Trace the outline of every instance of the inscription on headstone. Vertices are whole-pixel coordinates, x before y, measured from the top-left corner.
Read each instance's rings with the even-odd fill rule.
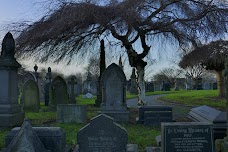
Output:
[[[112,118],[106,115],[100,114],[91,120],[90,124],[87,125],[81,129],[78,133],[78,138],[77,138],[79,146],[79,151],[82,152],[126,152],[126,146],[128,141],[128,137],[127,133],[125,129],[114,122]],[[106,125],[101,125],[104,124]]]
[[[194,122],[182,123],[176,122],[178,123],[162,123],[162,152],[214,152],[213,141],[213,137],[211,125],[206,123],[198,123]]]

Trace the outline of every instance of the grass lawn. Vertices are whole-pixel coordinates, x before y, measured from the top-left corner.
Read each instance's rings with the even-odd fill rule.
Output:
[[[168,102],[176,103],[180,103],[185,105],[194,106],[206,105],[223,110],[225,110],[226,102],[224,98],[219,98],[218,95],[218,91],[216,90],[185,90],[181,91],[176,91],[176,93],[167,94],[166,96],[163,96],[158,99]]]

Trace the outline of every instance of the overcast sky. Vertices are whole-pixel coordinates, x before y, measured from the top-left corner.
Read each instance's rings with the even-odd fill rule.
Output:
[[[2,40],[7,31],[11,31],[13,33],[12,28],[8,25],[12,25],[12,22],[29,21],[36,21],[42,17],[47,11],[49,6],[46,2],[48,2],[48,0],[0,0],[0,42],[2,42]],[[149,56],[150,59],[155,59],[157,62],[151,66],[146,68],[146,79],[149,79],[150,77],[161,69],[165,67],[172,67],[173,65],[173,60],[177,60],[178,52],[178,48],[177,50],[176,46],[170,45],[166,45],[169,47],[158,46],[156,41],[151,44],[153,46],[152,49],[151,53]],[[66,74],[64,75],[74,74],[74,73],[82,71],[85,65],[80,66],[76,67],[74,64],[68,66],[60,64],[61,65],[56,65],[51,63],[41,64],[38,63],[39,68],[38,71],[43,67],[48,68],[46,67],[51,66],[53,71],[57,71]],[[123,59],[125,64],[124,70],[127,77],[128,78],[129,78],[131,73],[131,69],[128,64],[127,59]],[[22,63],[30,70],[33,70],[34,62],[27,60],[25,61],[19,61]],[[118,63],[118,61],[117,57],[114,62]],[[164,42],[160,43],[164,45]]]

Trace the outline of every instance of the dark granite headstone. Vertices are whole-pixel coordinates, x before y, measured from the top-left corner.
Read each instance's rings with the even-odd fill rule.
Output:
[[[62,77],[58,76],[56,77],[55,77],[51,83],[49,91],[50,92],[49,95],[49,100],[51,104],[51,105],[56,106],[58,104],[66,104],[68,102],[68,98],[67,85],[65,81]]]
[[[160,126],[161,122],[172,122],[172,107],[164,106],[143,106],[139,108],[139,119],[137,121],[138,124],[142,124],[152,126]]]
[[[216,82],[214,83],[213,84],[213,90],[217,90],[218,89],[217,84],[217,82]]]
[[[90,123],[81,129],[79,131],[77,135],[77,141],[79,145],[79,152],[126,152],[126,148],[128,141],[128,136],[126,130],[122,127],[116,123],[115,122],[114,123],[112,118],[106,115],[101,114],[93,118]]]
[[[204,123],[190,122],[178,122],[174,123],[162,123],[161,126],[162,136],[161,134],[162,140],[161,144],[162,152],[214,152],[213,136],[212,132],[212,128],[211,124]]]

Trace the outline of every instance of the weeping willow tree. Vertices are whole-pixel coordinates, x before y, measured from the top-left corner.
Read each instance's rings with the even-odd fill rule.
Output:
[[[225,33],[227,27],[226,23],[228,14],[226,1],[214,0],[126,0],[112,0],[106,1],[102,0],[88,1],[72,2],[66,1],[55,7],[55,9],[38,21],[28,26],[22,31],[17,39],[17,51],[18,56],[31,55],[38,57],[41,61],[47,61],[51,58],[60,61],[66,59],[70,61],[75,54],[84,53],[91,50],[86,47],[95,45],[100,39],[104,39],[106,43],[110,42],[110,39],[114,39],[126,53],[128,57],[130,66],[136,68],[139,90],[139,104],[145,104],[145,89],[144,78],[145,68],[147,64],[145,58],[152,49],[151,42],[159,37],[165,39],[177,42],[181,48],[186,48],[190,46],[194,46],[201,41],[210,38],[215,38]]]
[[[202,67],[206,69],[207,70],[214,70],[216,73],[217,82],[218,90],[218,96],[220,97],[224,97],[224,85],[223,81],[222,72],[225,68],[224,64],[225,62],[225,60],[228,54],[228,41],[222,40],[217,40],[219,41],[214,41],[208,44],[205,44],[193,50],[189,53],[184,56],[181,61],[179,65],[183,68],[187,68],[195,65],[199,65]]]

